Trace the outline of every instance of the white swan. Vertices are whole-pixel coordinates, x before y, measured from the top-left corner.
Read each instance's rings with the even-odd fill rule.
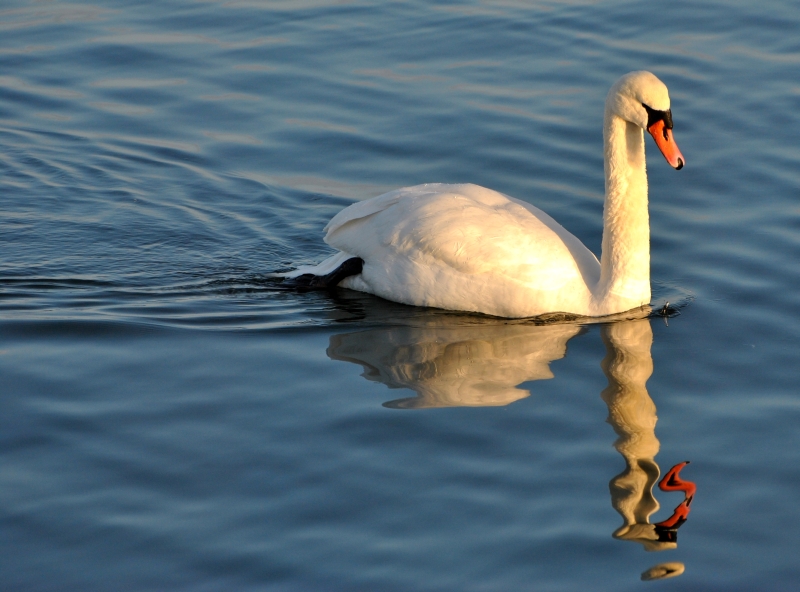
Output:
[[[400,189],[347,207],[327,224],[325,242],[341,251],[316,266],[305,266],[283,275],[288,278],[326,278],[310,285],[337,285],[369,293],[400,303],[482,313],[503,317],[520,318],[558,312],[589,316],[602,316],[630,310],[650,303],[649,223],[643,130],[647,128],[671,166],[680,170],[685,161],[672,137],[670,102],[666,86],[652,73],[640,71],[627,74],[615,83],[607,96],[604,117],[605,202],[601,262],[575,237],[544,212],[527,203],[472,184],[429,184]]]

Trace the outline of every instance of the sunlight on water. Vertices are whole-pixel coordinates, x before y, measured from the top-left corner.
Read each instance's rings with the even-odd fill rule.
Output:
[[[354,1],[107,3],[13,0],[0,8],[0,439],[2,451],[2,588],[17,590],[629,590],[654,587],[681,590],[793,590],[800,575],[795,558],[798,484],[797,312],[800,301],[800,177],[797,6],[787,1],[676,3],[658,9],[634,3],[486,1],[381,3]],[[398,305],[348,290],[290,291],[274,274],[328,257],[321,229],[344,206],[397,188],[432,182],[479,184],[537,205],[600,255],[603,202],[602,117],[607,89],[624,72],[648,68],[669,85],[676,138],[689,164],[677,174],[666,165],[648,138],[653,316],[592,324],[513,321]]]

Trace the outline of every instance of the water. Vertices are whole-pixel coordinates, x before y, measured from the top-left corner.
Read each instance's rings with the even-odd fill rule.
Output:
[[[800,6],[789,2],[672,3],[656,10],[644,3],[474,2],[199,2],[86,4],[6,1],[0,9],[0,496],[0,583],[8,590],[634,590],[653,586],[684,590],[793,590],[797,580],[800,399],[797,394],[800,151],[797,147]],[[678,303],[680,316],[600,325],[534,325],[400,306],[358,293],[300,294],[280,290],[270,275],[326,256],[320,230],[331,216],[354,200],[422,182],[473,182],[534,202],[599,252],[603,187],[601,123],[604,95],[619,74],[649,68],[671,88],[676,137],[688,164],[679,174],[668,168],[649,141],[654,304]],[[653,487],[655,475],[687,459],[682,475],[698,487],[676,547],[652,534],[684,497]],[[682,576],[656,583],[641,580],[642,572],[664,563],[681,564]]]

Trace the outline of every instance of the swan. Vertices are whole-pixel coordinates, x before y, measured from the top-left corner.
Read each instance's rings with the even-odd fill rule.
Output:
[[[622,76],[611,88],[606,99],[603,131],[605,186],[602,251],[600,260],[574,236],[543,211],[528,203],[473,184],[427,184],[399,189],[349,206],[332,218],[325,228],[325,242],[339,251],[316,266],[304,266],[282,275],[299,286],[350,288],[404,304],[482,313],[499,317],[522,318],[557,313],[594,317],[624,312],[649,304],[651,298],[648,197],[643,130],[647,130],[670,165],[679,171],[686,163],[672,136],[673,125],[667,86],[649,71],[635,71]]]

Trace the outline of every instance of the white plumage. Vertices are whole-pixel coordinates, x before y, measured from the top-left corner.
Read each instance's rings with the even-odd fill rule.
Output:
[[[594,316],[618,313],[649,303],[649,227],[643,133],[649,122],[644,105],[658,112],[667,112],[670,103],[665,85],[649,72],[634,72],[620,79],[608,94],[604,129],[606,186],[602,264],[582,243],[547,214],[527,203],[473,184],[429,184],[400,189],[348,206],[327,224],[325,242],[340,251],[318,265],[302,267],[284,275],[291,278],[306,274],[327,275],[349,258],[359,257],[364,261],[362,273],[343,279],[338,286],[366,292],[400,303],[518,318],[558,312]],[[666,152],[660,144],[660,148],[676,169],[684,165],[682,159]]]

